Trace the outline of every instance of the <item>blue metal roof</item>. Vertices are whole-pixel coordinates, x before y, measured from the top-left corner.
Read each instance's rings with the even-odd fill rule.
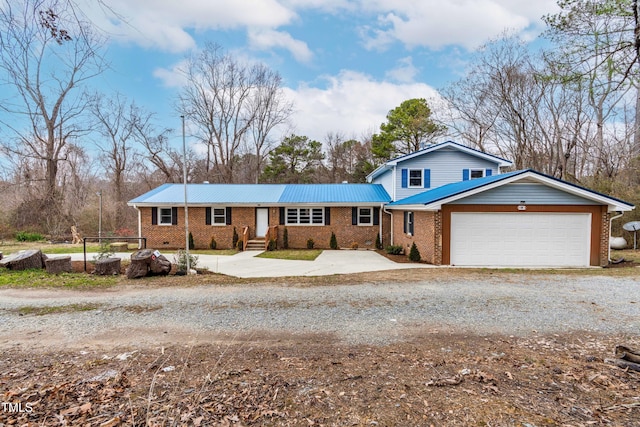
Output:
[[[187,198],[189,205],[204,204],[258,204],[277,203],[286,185],[274,184],[266,184],[262,185],[252,184],[187,184]],[[130,201],[129,204],[170,205],[184,203],[184,184],[165,184]]]
[[[343,203],[387,203],[392,199],[380,184],[187,184],[187,198],[189,205],[222,204],[241,204],[254,205],[258,204]],[[165,184],[130,201],[130,205],[172,205],[184,203],[184,184]]]
[[[422,204],[427,205],[474,189],[530,171],[531,170],[520,170],[518,171],[494,175],[487,177],[452,183],[441,186],[397,201],[389,204],[389,206],[415,205]]]
[[[281,203],[289,204],[300,203],[386,203],[392,200],[382,185],[375,184],[292,184],[287,185],[279,201]]]

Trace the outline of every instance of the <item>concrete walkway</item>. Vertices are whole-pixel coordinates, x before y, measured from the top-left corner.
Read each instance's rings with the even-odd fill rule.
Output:
[[[414,268],[431,268],[435,267],[427,264],[403,263],[396,263],[373,251],[331,250],[325,250],[313,261],[284,260],[260,258],[255,257],[262,252],[254,251],[244,251],[231,256],[202,255],[198,254],[198,267],[207,267],[210,271],[231,276],[246,278],[269,277],[302,276],[318,276]],[[82,261],[85,257],[81,254],[69,254],[74,261]],[[131,253],[127,252],[113,255],[124,259],[129,259]],[[96,253],[87,253],[87,262],[92,261]],[[173,253],[163,253],[169,260],[173,262]]]

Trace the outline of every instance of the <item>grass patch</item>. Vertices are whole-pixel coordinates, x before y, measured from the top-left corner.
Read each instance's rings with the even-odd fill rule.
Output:
[[[42,287],[83,288],[108,287],[116,285],[119,279],[113,276],[97,276],[81,273],[62,273],[57,275],[49,274],[44,270],[40,269],[17,271],[0,268],[0,287],[21,287],[25,288]]]
[[[274,259],[295,260],[314,261],[323,251],[319,249],[304,250],[300,250],[289,249],[285,250],[280,250],[264,252],[256,256],[262,258]]]
[[[238,253],[239,252],[235,249],[218,249],[214,250],[208,249],[199,249],[195,250],[190,250],[189,252],[193,254],[200,255],[208,255],[229,256],[234,255]]]
[[[19,308],[14,311],[21,315],[32,315],[39,316],[53,314],[65,313],[82,312],[96,310],[102,306],[99,304],[95,304],[88,303],[84,304],[73,304],[58,306],[24,306]]]
[[[34,249],[39,249],[46,254],[56,254],[79,253],[83,252],[83,244],[55,244],[44,242],[20,242],[13,240],[11,241],[2,241],[0,244],[0,250],[5,257],[10,254],[23,250]],[[98,252],[101,247],[97,244],[87,245],[87,252]]]

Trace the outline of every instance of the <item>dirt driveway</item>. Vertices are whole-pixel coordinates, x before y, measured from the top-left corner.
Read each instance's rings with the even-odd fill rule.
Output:
[[[0,410],[0,424],[121,426],[125,425],[437,425],[533,426],[554,425],[640,425],[640,374],[604,363],[617,343],[640,347],[640,281],[635,277],[577,276],[487,273],[474,275],[430,276],[429,280],[318,286],[292,282],[214,286],[170,287],[118,287],[103,291],[0,290],[0,347],[3,363],[0,374],[0,391],[15,411]]]

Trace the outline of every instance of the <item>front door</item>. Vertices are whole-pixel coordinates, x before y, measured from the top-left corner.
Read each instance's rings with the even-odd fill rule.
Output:
[[[265,237],[269,224],[268,217],[269,219],[269,208],[256,208],[256,237]]]

